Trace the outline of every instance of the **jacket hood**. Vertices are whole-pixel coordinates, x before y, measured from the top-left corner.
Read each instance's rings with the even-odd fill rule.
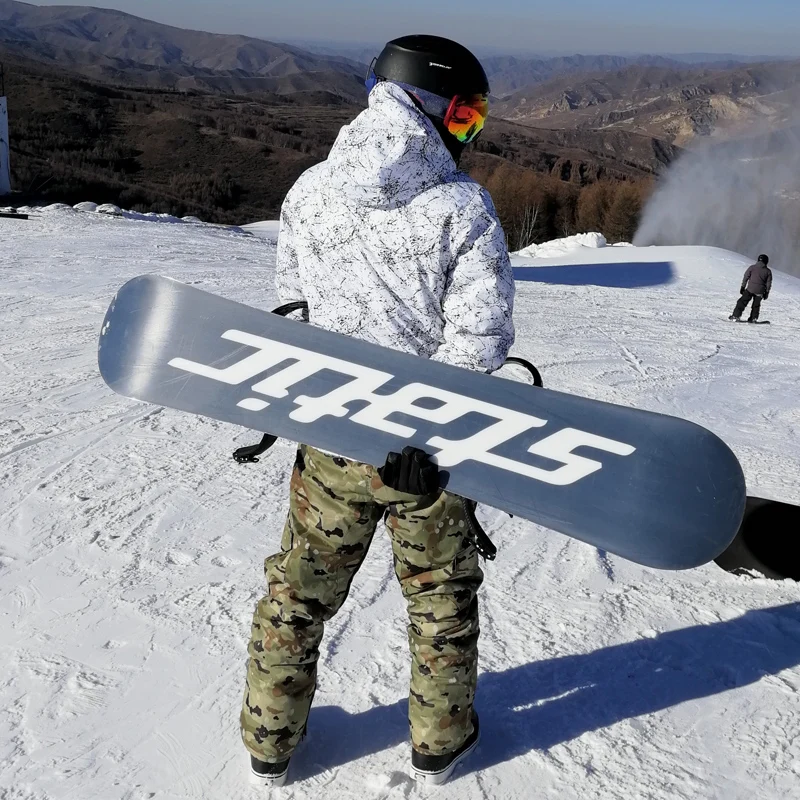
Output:
[[[437,185],[458,179],[459,172],[453,158],[432,123],[401,88],[388,82],[381,82],[370,92],[369,107],[350,124],[342,128],[328,158],[328,188],[346,196],[350,204],[389,210],[404,206],[421,193]]]

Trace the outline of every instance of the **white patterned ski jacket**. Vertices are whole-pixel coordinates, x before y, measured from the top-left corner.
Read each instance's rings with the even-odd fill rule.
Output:
[[[514,340],[513,311],[514,284],[505,237],[488,193],[459,169],[430,121],[398,86],[381,82],[370,93],[369,108],[341,130],[327,160],[306,171],[289,192],[282,207],[275,282],[282,302],[307,300],[312,324],[391,348],[478,371],[492,371],[501,367]]]

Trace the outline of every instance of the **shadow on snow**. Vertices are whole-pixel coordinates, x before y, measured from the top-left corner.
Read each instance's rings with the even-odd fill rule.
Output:
[[[636,288],[661,285],[672,282],[675,278],[675,272],[673,264],[669,262],[628,262],[618,263],[568,265],[547,267],[519,266],[513,268],[514,280],[521,282],[533,282],[560,285],[591,285],[615,288]]]
[[[750,612],[734,620],[673,631],[651,638],[609,647],[590,653],[545,659],[497,673],[484,673],[480,676],[476,707],[481,717],[482,739],[477,752],[462,766],[460,774],[488,768],[534,750],[545,750],[616,723],[742,687],[800,664],[800,602]],[[378,706],[354,715],[332,705],[312,709],[309,725],[312,746],[299,753],[295,775],[299,780],[408,741],[407,702],[405,698],[390,706]]]

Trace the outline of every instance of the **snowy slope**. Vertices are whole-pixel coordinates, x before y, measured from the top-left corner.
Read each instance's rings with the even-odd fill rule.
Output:
[[[170,225],[65,210],[35,213],[29,222],[0,220],[0,738],[0,796],[5,800],[191,798],[258,798],[265,792],[247,787],[237,721],[251,608],[262,589],[261,559],[278,546],[293,452],[284,442],[257,467],[235,466],[230,450],[253,439],[252,433],[114,396],[96,374],[95,351],[99,323],[116,288],[133,275],[153,270],[265,309],[273,306],[274,240],[203,225]],[[476,756],[436,798],[475,798],[791,798],[800,791],[800,591],[796,583],[732,577],[712,565],[684,573],[663,573],[636,566],[522,521],[491,514],[500,558],[486,567],[479,701],[484,737]],[[727,321],[747,259],[723,251],[694,248],[580,248],[554,244],[555,259],[518,259],[517,353],[536,361],[549,387],[687,417],[721,434],[741,458],[752,493],[800,503],[800,282],[778,274],[763,315],[772,326],[733,325]],[[322,648],[321,679],[307,741],[294,762],[294,783],[273,795],[282,798],[418,798],[432,795],[408,779],[404,697],[408,670],[402,599],[394,582],[388,543],[379,535],[342,613],[330,625]]]
[[[277,244],[279,229],[279,221],[262,221],[243,225],[242,229],[256,236],[260,237]]]

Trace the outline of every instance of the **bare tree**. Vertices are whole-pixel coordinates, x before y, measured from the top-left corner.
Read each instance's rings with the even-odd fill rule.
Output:
[[[526,206],[517,230],[517,243],[516,250],[520,250],[534,243],[537,237],[537,225],[540,213],[540,204],[538,203]]]

